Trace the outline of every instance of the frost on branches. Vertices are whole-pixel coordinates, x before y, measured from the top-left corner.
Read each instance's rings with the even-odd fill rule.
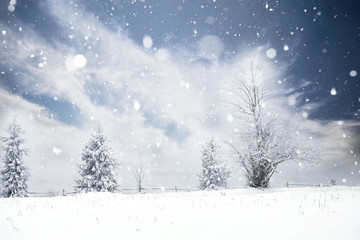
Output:
[[[268,187],[271,178],[280,164],[287,161],[308,162],[318,159],[318,153],[314,147],[292,139],[291,136],[285,126],[275,114],[269,114],[265,111],[264,107],[269,99],[269,95],[262,90],[260,84],[265,78],[262,72],[263,68],[259,65],[252,61],[242,73],[234,82],[232,86],[232,94],[236,98],[230,103],[233,105],[236,118],[239,120],[239,135],[238,142],[228,143],[235,151],[241,164],[245,171],[245,176],[250,187]]]
[[[5,152],[4,163],[4,168],[1,172],[2,176],[3,188],[3,197],[25,197],[27,194],[27,181],[29,177],[29,171],[25,166],[23,162],[23,157],[28,152],[20,146],[26,141],[20,135],[24,133],[14,118],[14,121],[9,124],[7,131],[9,133],[9,137],[3,137],[2,140],[5,144],[4,148]]]
[[[229,172],[226,168],[225,162],[220,159],[219,150],[219,146],[215,143],[214,139],[210,139],[210,140],[203,149],[201,158],[202,170],[200,178],[200,189],[204,190],[206,189],[211,190],[223,188],[226,188],[227,184],[227,180],[229,176]]]
[[[110,148],[106,144],[106,139],[100,127],[97,127],[95,134],[93,134],[91,139],[85,146],[82,153],[82,164],[79,165],[80,169],[80,173],[81,179],[76,180],[77,186],[75,187],[78,192],[115,192],[118,188],[117,182],[115,178],[115,169],[116,165],[115,160],[111,158],[110,153]]]

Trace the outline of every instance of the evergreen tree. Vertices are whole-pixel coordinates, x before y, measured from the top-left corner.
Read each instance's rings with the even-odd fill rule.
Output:
[[[9,137],[3,137],[2,140],[6,146],[3,149],[5,150],[4,163],[4,168],[1,172],[2,176],[3,188],[3,197],[25,197],[27,193],[27,181],[29,177],[29,171],[25,166],[23,162],[23,156],[27,154],[27,151],[20,146],[26,141],[21,137],[24,132],[14,118],[13,122],[8,125],[7,132],[9,133]]]
[[[207,144],[203,149],[201,158],[202,170],[200,178],[200,189],[204,190],[207,189],[212,190],[222,188],[226,188],[227,184],[227,180],[229,176],[230,172],[227,170],[225,162],[221,160],[219,152],[220,148],[215,142],[214,139],[210,139],[210,140]]]
[[[106,139],[102,131],[101,127],[98,126],[95,132],[92,136],[90,140],[85,146],[82,153],[82,164],[79,165],[81,178],[76,181],[77,183],[76,190],[80,192],[115,192],[118,188],[117,182],[115,178],[115,172],[116,165],[115,160],[111,158],[110,153],[110,148],[106,144]]]

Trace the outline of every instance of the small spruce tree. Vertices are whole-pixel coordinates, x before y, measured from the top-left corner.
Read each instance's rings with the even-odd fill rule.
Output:
[[[96,128],[95,134],[93,134],[90,140],[85,146],[83,150],[81,158],[82,164],[79,165],[81,178],[77,180],[76,179],[77,185],[75,188],[78,192],[113,192],[117,190],[118,186],[117,182],[115,178],[115,172],[116,165],[115,160],[111,157],[110,148],[106,144],[106,139],[104,135],[100,126]]]
[[[1,172],[2,176],[3,190],[3,197],[25,197],[27,194],[27,181],[30,175],[28,168],[24,165],[23,158],[28,152],[20,146],[26,141],[20,136],[24,133],[21,126],[17,124],[15,117],[13,122],[8,125],[7,132],[9,133],[9,137],[3,137],[2,140],[5,145],[3,148],[5,150],[4,163],[4,168]]]
[[[225,162],[221,160],[219,152],[220,148],[216,143],[214,139],[210,139],[210,141],[203,148],[201,158],[201,163],[202,167],[200,179],[200,189],[205,190],[205,189],[210,190],[218,189],[227,187],[227,180],[230,174],[231,173],[227,170]]]

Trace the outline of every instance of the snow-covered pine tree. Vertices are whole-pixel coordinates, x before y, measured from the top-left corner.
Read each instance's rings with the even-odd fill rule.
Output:
[[[27,155],[27,151],[20,146],[26,141],[20,135],[24,133],[21,126],[17,124],[15,117],[13,122],[8,125],[7,132],[9,133],[9,137],[3,137],[2,140],[5,145],[3,148],[5,150],[4,163],[4,168],[1,172],[2,176],[3,190],[3,197],[25,197],[27,194],[27,181],[29,177],[29,170],[25,166],[23,160],[23,156]]]
[[[117,182],[115,178],[115,172],[116,165],[115,160],[111,157],[110,148],[106,144],[106,139],[100,126],[96,128],[95,134],[93,134],[90,140],[85,146],[82,153],[82,164],[79,165],[81,179],[76,180],[77,184],[75,188],[78,192],[113,192],[117,190],[118,186]]]
[[[225,162],[221,160],[219,151],[220,147],[216,144],[214,139],[210,139],[210,141],[203,148],[201,157],[201,161],[202,167],[200,179],[200,189],[204,190],[206,189],[211,190],[223,188],[226,188],[227,184],[227,180],[230,174],[231,173],[227,170]]]

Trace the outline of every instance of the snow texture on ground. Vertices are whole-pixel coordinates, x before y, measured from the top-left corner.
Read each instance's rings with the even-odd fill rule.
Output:
[[[104,193],[91,193],[65,197],[0,199],[0,239],[8,240],[13,239],[87,239],[197,239],[293,239],[317,239],[356,240],[360,239],[360,187],[332,187],[326,188],[270,189],[266,190],[247,189],[216,191],[203,191],[182,193],[135,194],[131,195]]]

